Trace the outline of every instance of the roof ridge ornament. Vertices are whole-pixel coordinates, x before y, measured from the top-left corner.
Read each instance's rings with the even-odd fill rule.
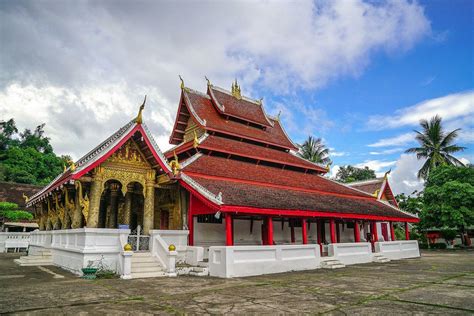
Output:
[[[142,124],[143,120],[142,117],[142,113],[145,106],[147,95],[145,95],[144,100],[141,106],[140,106],[138,114],[135,120],[136,123],[138,124]]]
[[[205,76],[205,80],[207,81],[207,86],[210,87],[213,85],[211,83],[207,76]]]
[[[388,176],[391,172],[391,169],[389,169],[384,175],[384,180],[388,180]]]
[[[179,78],[181,82],[180,85],[180,87],[183,91],[185,88],[185,86],[183,78],[182,79],[181,75],[179,75]]]
[[[232,87],[231,91],[233,96],[238,99],[242,99],[241,93],[241,89],[239,85],[238,84],[237,79],[234,79],[236,80],[232,83]]]
[[[170,162],[169,163],[170,166],[174,175],[178,174],[178,173],[181,168],[178,158],[176,154],[176,151],[173,151],[174,160],[173,160]]]
[[[280,109],[276,117],[276,121],[280,122],[281,116],[282,111]]]
[[[199,140],[197,136],[196,130],[193,131],[194,134],[193,147],[196,148],[199,146]]]

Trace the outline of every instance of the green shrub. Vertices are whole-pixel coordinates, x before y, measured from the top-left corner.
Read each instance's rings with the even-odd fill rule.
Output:
[[[0,202],[0,217],[3,217],[5,220],[14,222],[24,220],[31,220],[33,219],[33,215],[27,211],[19,210],[17,204],[8,202]]]
[[[455,239],[457,235],[457,231],[453,229],[445,229],[441,231],[441,236],[447,241],[451,241]]]
[[[433,243],[435,244],[431,244],[430,247],[433,249],[446,249],[447,247],[446,243]]]
[[[430,246],[426,243],[420,243],[419,246],[420,249],[428,249],[429,247]]]

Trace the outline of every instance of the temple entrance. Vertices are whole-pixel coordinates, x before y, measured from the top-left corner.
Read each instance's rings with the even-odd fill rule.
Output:
[[[132,230],[136,230],[139,225],[143,226],[144,201],[143,190],[143,186],[137,182],[131,182],[124,188],[121,182],[114,179],[112,179],[105,182],[103,191],[101,195],[98,227],[103,228],[129,228]]]

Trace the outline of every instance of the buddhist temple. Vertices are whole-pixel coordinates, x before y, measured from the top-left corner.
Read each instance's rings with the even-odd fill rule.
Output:
[[[244,249],[258,246],[255,253],[265,249],[292,249],[298,245],[303,252],[310,248],[311,256],[334,256],[334,244],[360,244],[372,257],[376,249],[375,243],[396,242],[392,223],[418,222],[418,218],[398,209],[387,180],[347,185],[331,180],[325,174],[330,170],[325,166],[310,162],[298,156],[298,146],[288,136],[279,117],[269,116],[265,111],[262,100],[254,100],[244,95],[237,81],[233,82],[231,91],[215,86],[207,79],[207,91],[200,92],[187,87],[182,80],[176,117],[169,141],[174,147],[163,153],[154,140],[146,125],[146,97],[137,116],[77,161],[71,162],[60,175],[39,192],[29,198],[28,205],[35,208],[41,231],[52,231],[52,235],[70,231],[109,233],[116,230],[120,237],[120,245],[132,246],[132,252],[147,251],[159,259],[163,267],[174,251],[178,252],[184,261],[189,256],[198,256],[197,261],[208,260],[212,271],[211,253],[222,255],[219,249]],[[225,276],[236,276],[226,272]]]

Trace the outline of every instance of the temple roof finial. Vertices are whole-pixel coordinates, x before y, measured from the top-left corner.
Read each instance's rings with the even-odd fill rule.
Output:
[[[184,90],[185,86],[184,81],[182,77],[181,76],[180,74],[179,76],[179,78],[181,82],[180,86],[182,90],[183,88]]]
[[[205,78],[207,82],[207,86],[209,87],[213,86],[212,85],[210,81],[206,75]]]
[[[139,112],[135,120],[136,123],[138,124],[142,124],[142,112],[145,106],[147,96],[145,94],[144,100],[142,104],[139,109]]]
[[[241,93],[241,89],[239,85],[238,84],[237,79],[234,79],[236,80],[232,83],[232,87],[231,91],[233,96],[238,99],[242,99]]]
[[[281,110],[280,110],[277,115],[276,118],[277,121],[280,122],[281,114]]]
[[[388,179],[388,175],[391,173],[391,169],[388,170],[390,171],[387,171],[384,175],[384,180],[387,180]]]

